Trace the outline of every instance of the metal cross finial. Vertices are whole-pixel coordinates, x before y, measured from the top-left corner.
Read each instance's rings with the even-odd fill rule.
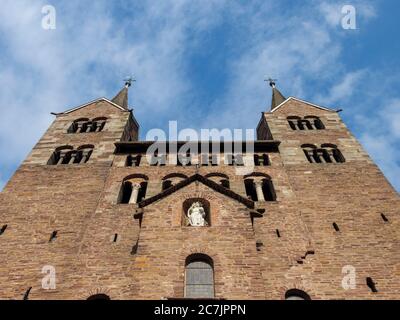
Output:
[[[130,76],[128,77],[125,79],[124,78],[125,83],[125,87],[127,88],[131,86],[133,81],[134,83],[136,80],[131,76]]]
[[[265,79],[265,81],[268,81],[270,86],[273,88],[275,88],[277,79],[267,78],[269,79]]]

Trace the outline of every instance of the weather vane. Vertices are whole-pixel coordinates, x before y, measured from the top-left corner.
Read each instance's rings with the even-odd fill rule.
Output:
[[[125,87],[127,88],[131,86],[133,84],[131,83],[137,81],[133,78],[135,77],[129,76],[124,79],[125,83]]]
[[[273,79],[269,77],[270,78],[265,79],[264,81],[268,82],[266,81],[268,81],[270,86],[273,88],[275,88],[277,79]]]

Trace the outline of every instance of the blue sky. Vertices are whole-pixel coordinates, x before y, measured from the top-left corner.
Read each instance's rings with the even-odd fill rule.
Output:
[[[255,128],[261,112],[267,110],[271,93],[263,80],[266,75],[279,78],[278,86],[285,95],[294,96],[329,107],[344,109],[342,116],[348,126],[379,165],[396,189],[400,190],[400,83],[400,40],[396,33],[400,28],[398,16],[400,4],[397,0],[303,1],[280,1],[264,0],[244,1],[224,0],[82,1],[2,0],[0,15],[0,190],[52,121],[50,113],[67,109],[101,96],[113,97],[123,84],[122,80],[126,75],[134,74],[137,80],[130,92],[130,102],[141,125],[141,139],[152,128],[167,128],[169,120],[178,120],[178,128]],[[346,3],[356,7],[357,30],[344,30],[341,25],[341,9]],[[54,5],[57,15],[56,30],[45,30],[41,28],[42,8],[46,4]]]

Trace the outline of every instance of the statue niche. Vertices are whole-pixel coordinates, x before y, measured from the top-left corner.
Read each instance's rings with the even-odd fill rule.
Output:
[[[192,199],[185,201],[183,208],[184,209],[183,223],[184,226],[198,227],[202,227],[209,226],[209,206],[208,201],[204,201],[203,199]]]
[[[208,224],[206,220],[205,219],[206,214],[204,209],[201,203],[199,202],[194,202],[187,212],[188,221],[190,226],[207,226]]]

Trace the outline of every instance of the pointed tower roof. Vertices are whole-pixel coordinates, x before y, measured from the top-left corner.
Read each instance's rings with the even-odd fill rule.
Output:
[[[276,80],[270,78],[270,79],[265,80],[270,82],[269,83],[272,88],[272,95],[271,110],[272,110],[278,106],[286,100],[286,99],[282,94],[276,87]]]
[[[119,92],[111,101],[125,109],[128,109],[128,89],[132,84],[133,81],[136,81],[132,78],[129,78],[125,80],[125,86]]]

